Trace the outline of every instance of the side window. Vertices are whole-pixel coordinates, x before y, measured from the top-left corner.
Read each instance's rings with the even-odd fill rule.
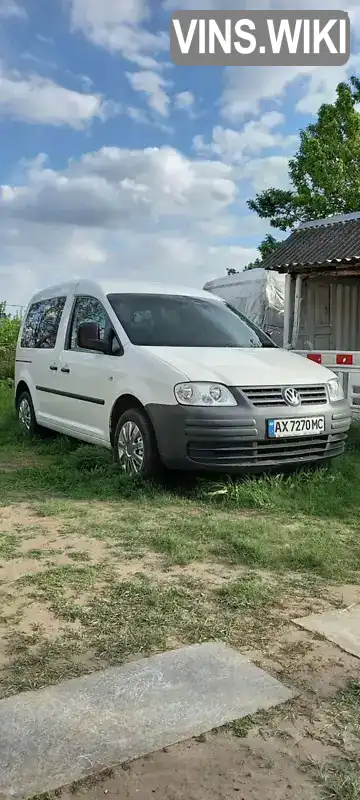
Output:
[[[25,348],[48,349],[54,349],[62,314],[66,301],[66,297],[58,297],[40,301],[31,305],[26,318],[23,330],[21,342],[21,347]]]
[[[79,325],[85,322],[97,322],[100,329],[100,339],[103,340],[106,332],[111,324],[107,314],[103,306],[99,300],[93,297],[87,296],[78,296],[76,300],[72,318],[68,348],[72,350],[77,348],[77,336]]]

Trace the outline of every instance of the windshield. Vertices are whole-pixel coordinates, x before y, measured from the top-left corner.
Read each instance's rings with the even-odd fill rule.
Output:
[[[139,294],[109,294],[108,298],[120,322],[131,342],[136,345],[145,346],[200,347],[231,347],[235,348],[276,347],[270,338],[240,313],[227,304],[215,300],[186,296]]]

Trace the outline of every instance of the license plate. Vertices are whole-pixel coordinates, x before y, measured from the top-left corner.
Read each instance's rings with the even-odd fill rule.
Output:
[[[321,416],[319,417],[311,417],[283,419],[272,419],[268,420],[268,436],[271,438],[281,438],[292,437],[309,436],[324,433],[325,429],[325,417]]]

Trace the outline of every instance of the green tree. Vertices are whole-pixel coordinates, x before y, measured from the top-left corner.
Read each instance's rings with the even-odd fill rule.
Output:
[[[317,121],[300,132],[300,146],[298,151],[289,162],[289,175],[291,187],[288,191],[272,188],[256,195],[254,199],[248,200],[248,206],[262,218],[268,219],[271,226],[285,231],[295,223],[328,217],[335,214],[351,213],[360,210],[360,114],[355,105],[360,101],[360,79],[352,77],[348,83],[340,83],[336,90],[337,98],[334,104],[324,104],[319,108]]]
[[[277,249],[281,243],[281,242],[275,239],[271,234],[267,234],[263,240],[258,247],[258,249],[261,255],[263,261],[266,257]]]
[[[11,318],[6,312],[6,303],[0,302],[0,380],[14,377],[15,356],[17,340],[20,328],[21,321],[19,317]]]
[[[260,257],[257,257],[254,262],[251,262],[244,267],[244,272],[255,268],[261,267],[262,263],[266,256],[272,252],[279,246],[281,242],[277,241],[271,234],[267,234],[260,244],[257,249],[260,253]],[[227,274],[230,275],[238,274],[238,271],[232,268],[227,268]]]

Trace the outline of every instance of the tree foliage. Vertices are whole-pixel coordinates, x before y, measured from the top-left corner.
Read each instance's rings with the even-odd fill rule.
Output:
[[[298,151],[289,162],[289,175],[291,188],[287,190],[272,188],[256,195],[254,199],[248,200],[248,206],[262,218],[269,219],[270,225],[285,231],[295,223],[328,217],[335,214],[351,213],[360,210],[360,114],[356,106],[360,99],[360,79],[352,77],[348,83],[340,83],[336,90],[337,98],[334,104],[324,104],[319,108],[317,121],[300,132],[300,146]]]
[[[275,239],[271,234],[267,234],[260,244],[257,249],[260,253],[260,257],[257,257],[254,262],[251,262],[244,267],[244,272],[252,269],[261,267],[263,260],[280,245],[280,242]],[[238,274],[238,271],[232,268],[226,270],[229,275]]]
[[[0,301],[0,379],[14,378],[15,357],[16,347],[21,321],[19,317],[11,318],[6,312],[6,303]]]

